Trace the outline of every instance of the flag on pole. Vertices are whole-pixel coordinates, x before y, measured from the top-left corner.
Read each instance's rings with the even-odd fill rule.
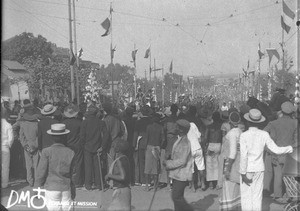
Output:
[[[111,46],[111,59],[112,61],[114,57],[114,53],[116,50],[116,45],[113,49]]]
[[[289,33],[289,32],[291,28],[291,27],[284,22],[284,19],[282,15],[281,18],[281,27],[287,32],[285,33]]]
[[[132,60],[134,61],[132,61],[135,65],[136,58],[136,54],[138,50],[139,49],[135,49],[134,51],[133,49],[131,56],[132,54]]]
[[[243,67],[242,71],[243,69],[243,77],[246,78],[248,77],[248,73]]]
[[[284,1],[284,0],[281,2],[283,3],[282,8],[283,6],[283,13],[292,19],[296,18],[295,17],[295,14],[287,5]]]
[[[279,62],[280,58],[280,56],[277,50],[275,49],[266,49],[267,53],[269,57],[269,66],[270,64],[273,56],[275,56],[278,60],[277,64]]]
[[[258,51],[259,59],[263,59],[262,58],[264,55],[265,54],[261,52],[260,42],[258,46]]]
[[[81,58],[83,50],[82,47],[79,51],[79,55],[78,58]]]
[[[172,60],[169,68],[169,72],[172,73],[173,71],[173,60]]]
[[[106,30],[104,34],[100,36],[104,37],[110,34],[111,27],[111,23],[109,19],[110,18],[106,18],[101,24],[102,27]]]
[[[73,66],[76,60],[76,58],[72,50],[71,51],[72,57],[70,61],[70,65]]]
[[[144,58],[148,58],[149,57],[151,52],[150,51],[150,47],[152,46],[149,46],[145,53],[145,54]]]

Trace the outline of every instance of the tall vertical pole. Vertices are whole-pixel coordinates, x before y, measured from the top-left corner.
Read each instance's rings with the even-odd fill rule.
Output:
[[[113,44],[112,45],[113,41],[113,32],[112,28],[113,30],[112,26],[113,22],[112,21],[112,3],[110,3],[110,21],[111,27],[110,25],[111,29],[110,27],[111,31],[111,39],[110,48],[111,64],[111,72],[112,88],[112,100],[114,106],[114,74],[113,59],[113,46],[112,48]]]
[[[155,101],[157,101],[157,89],[156,91],[157,87],[156,88],[157,84],[156,71],[156,62],[154,57],[154,68],[153,66],[154,74],[154,89],[155,93],[154,91],[155,97]]]
[[[297,74],[299,77],[300,71],[300,0],[297,0],[297,11],[296,9],[297,13]]]
[[[149,57],[150,61],[149,68],[149,73],[150,83],[151,81],[151,75],[152,71],[151,66],[151,56],[152,52],[151,51],[151,46],[150,49],[150,53]]]
[[[134,64],[134,100],[136,98],[137,90],[136,74],[137,69],[136,71],[136,55],[134,58],[134,62],[133,60]],[[134,52],[135,54],[136,47],[135,43],[134,46]]]
[[[165,87],[164,82],[164,68],[162,64],[162,105],[164,108],[164,85]]]
[[[69,22],[69,35],[70,51],[70,60],[72,59],[73,55],[72,56],[73,49],[72,32],[72,26],[71,9],[71,0],[68,0]],[[74,78],[74,72],[73,65],[70,65],[71,81],[71,96],[72,100],[70,101],[73,101],[75,97],[75,93]]]
[[[79,92],[79,75],[78,77],[79,73],[79,59],[77,53],[77,46],[76,29],[76,21],[75,4],[75,0],[73,0],[73,21],[74,37],[74,47],[76,54],[75,52],[76,60],[77,68],[76,72],[75,76],[76,74],[76,82],[78,83],[76,83],[77,105],[79,106],[80,99]]]

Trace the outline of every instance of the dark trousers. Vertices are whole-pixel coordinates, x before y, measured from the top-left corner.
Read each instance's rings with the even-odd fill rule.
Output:
[[[146,182],[144,170],[145,170],[145,154],[146,150],[144,149],[137,149],[139,150],[134,152],[135,170],[135,181],[136,183],[140,183],[145,184]]]
[[[76,171],[75,180],[75,184],[73,185],[80,187],[78,186],[83,186],[84,182],[84,152],[82,148],[72,148],[75,154],[74,157],[75,167]]]
[[[92,153],[85,150],[84,151],[84,157],[85,175],[85,185],[86,189],[91,189],[92,187],[93,177],[94,179],[94,183],[96,187],[96,189],[102,189],[100,179],[99,165],[97,155],[97,153]]]
[[[174,205],[174,207],[175,211],[193,211],[193,208],[188,204],[184,198],[184,192],[185,188],[188,184],[188,181],[179,181],[175,179],[173,179],[172,194],[172,198]]]

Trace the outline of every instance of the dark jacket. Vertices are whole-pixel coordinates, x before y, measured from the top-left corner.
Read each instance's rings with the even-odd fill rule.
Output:
[[[80,135],[81,142],[84,144],[84,149],[87,151],[92,153],[95,152],[101,147],[105,150],[106,150],[108,137],[107,130],[105,123],[94,115],[88,115],[85,120],[83,120],[81,124]]]
[[[124,136],[125,130],[123,123],[117,118],[112,115],[107,115],[104,119],[105,125],[106,123],[107,130],[109,134],[109,137],[112,143],[117,137],[119,137]]]
[[[47,134],[47,130],[49,130],[51,129],[51,125],[54,124],[59,123],[59,121],[50,117],[44,117],[39,121],[38,126],[38,148],[39,150],[43,150],[45,148],[50,146],[54,143],[51,137],[51,135]]]
[[[67,191],[74,188],[74,182],[75,174],[73,158],[74,158],[74,152],[70,149],[62,144],[56,143],[51,146],[44,149],[41,156],[37,170],[36,185],[39,187],[44,186],[46,190],[53,191]]]
[[[80,119],[76,118],[66,118],[62,123],[66,125],[66,129],[70,130],[70,133],[67,134],[67,139],[66,146],[70,147],[72,149],[77,149],[81,147],[82,147],[82,145],[80,141],[80,130],[82,121]]]
[[[164,133],[163,126],[158,123],[155,122],[147,126],[146,136],[147,144],[148,145],[154,146],[158,146],[161,147],[162,143],[164,143],[165,136]]]
[[[133,147],[136,148],[137,142],[138,141],[138,137],[141,136],[142,138],[140,139],[138,148],[142,149],[146,149],[147,147],[146,132],[148,124],[149,126],[152,122],[152,121],[150,117],[142,117],[142,118],[136,121],[134,133],[133,143]]]

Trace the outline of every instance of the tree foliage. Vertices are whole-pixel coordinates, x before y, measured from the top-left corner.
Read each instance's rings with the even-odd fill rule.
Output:
[[[52,53],[53,51],[51,47],[51,43],[46,40],[47,39],[40,35],[39,34],[36,38],[32,33],[23,32],[23,33],[12,38],[2,43],[2,53],[3,59],[8,60],[13,60],[17,61],[22,64],[24,63],[24,59],[30,58],[35,59],[41,59],[45,61],[52,57]]]

